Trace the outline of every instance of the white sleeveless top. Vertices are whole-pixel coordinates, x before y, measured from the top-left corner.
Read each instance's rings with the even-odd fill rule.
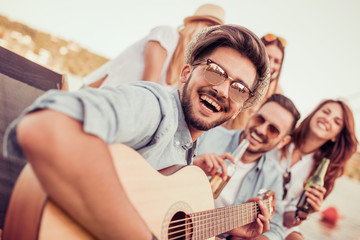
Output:
[[[109,61],[85,77],[83,79],[83,84],[88,85],[98,80],[106,75],[108,75],[101,87],[106,86],[116,86],[122,83],[127,83],[141,80],[144,68],[144,53],[146,45],[149,41],[158,41],[167,52],[167,56],[162,69],[159,81],[160,85],[168,86],[166,83],[166,74],[168,66],[178,42],[179,36],[177,29],[170,26],[158,26],[151,30],[150,33],[126,49],[113,59]]]

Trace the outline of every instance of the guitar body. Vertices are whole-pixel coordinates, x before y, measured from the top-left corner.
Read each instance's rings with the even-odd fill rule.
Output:
[[[177,167],[173,174],[174,167],[158,172],[152,168],[148,162],[144,160],[142,156],[127,146],[120,144],[114,144],[109,147],[118,176],[130,200],[151,230],[159,239],[168,239],[169,233],[174,225],[169,226],[171,220],[182,219],[189,213],[202,211],[214,208],[213,198],[208,179],[201,169],[195,166]],[[78,224],[47,197],[28,164],[22,172],[13,191],[6,216],[3,235],[3,240],[25,240],[88,239],[96,239]],[[187,236],[178,239],[191,239],[191,234]],[[173,173],[167,176],[162,174]]]

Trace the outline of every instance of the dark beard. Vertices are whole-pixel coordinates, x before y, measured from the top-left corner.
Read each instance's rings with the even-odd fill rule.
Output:
[[[256,155],[261,154],[262,155],[271,150],[271,149],[264,151],[266,150],[260,150],[262,149],[255,151],[253,151],[249,149],[248,149],[245,151],[249,154]]]
[[[181,103],[185,118],[185,120],[189,126],[201,131],[206,131],[220,125],[231,118],[231,116],[228,117],[224,119],[220,119],[214,122],[208,123],[204,122],[199,119],[195,118],[195,115],[192,110],[192,106],[191,97],[190,98],[188,87],[191,77],[191,73],[189,77],[184,85],[182,92],[182,101]]]

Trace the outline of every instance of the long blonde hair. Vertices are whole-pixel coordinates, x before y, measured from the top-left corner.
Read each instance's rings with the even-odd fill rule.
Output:
[[[207,20],[195,20],[188,22],[184,25],[179,26],[178,30],[179,34],[179,39],[177,45],[170,62],[167,70],[166,81],[167,85],[172,85],[178,82],[179,77],[181,69],[184,64],[184,57],[187,46],[195,34],[204,28],[220,24]]]
[[[262,101],[258,104],[252,108],[245,111],[240,112],[235,119],[231,119],[226,122],[223,126],[229,129],[244,129],[251,116],[255,113],[266,100],[274,94],[283,94],[283,92],[280,86],[278,85],[281,71],[282,69],[283,62],[285,55],[285,47],[280,41],[278,37],[272,41],[267,41],[264,35],[261,39],[261,40],[265,46],[265,47],[269,45],[273,45],[277,46],[282,53],[281,65],[279,71],[279,73],[275,79],[269,83],[269,86],[267,91]]]
[[[285,55],[285,48],[284,44],[280,41],[279,37],[271,41],[267,41],[264,35],[261,39],[262,42],[264,43],[265,47],[270,45],[274,45],[281,51],[282,55],[281,63],[278,75],[276,77],[273,81],[274,83],[269,85],[269,87],[268,91],[264,99],[268,98],[269,97],[273,94],[277,93],[281,93],[279,89],[279,81]],[[273,85],[272,88],[270,85]]]

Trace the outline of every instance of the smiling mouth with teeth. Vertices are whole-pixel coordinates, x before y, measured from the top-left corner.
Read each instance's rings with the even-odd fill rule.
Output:
[[[263,141],[256,133],[253,132],[249,135],[251,135],[251,137],[260,143],[264,142]]]
[[[201,102],[205,107],[214,112],[219,112],[223,109],[222,108],[217,102],[210,98],[205,95],[202,95],[200,96]]]
[[[323,121],[319,120],[318,122],[317,120],[317,125],[322,129],[326,131],[328,130],[326,125]]]

